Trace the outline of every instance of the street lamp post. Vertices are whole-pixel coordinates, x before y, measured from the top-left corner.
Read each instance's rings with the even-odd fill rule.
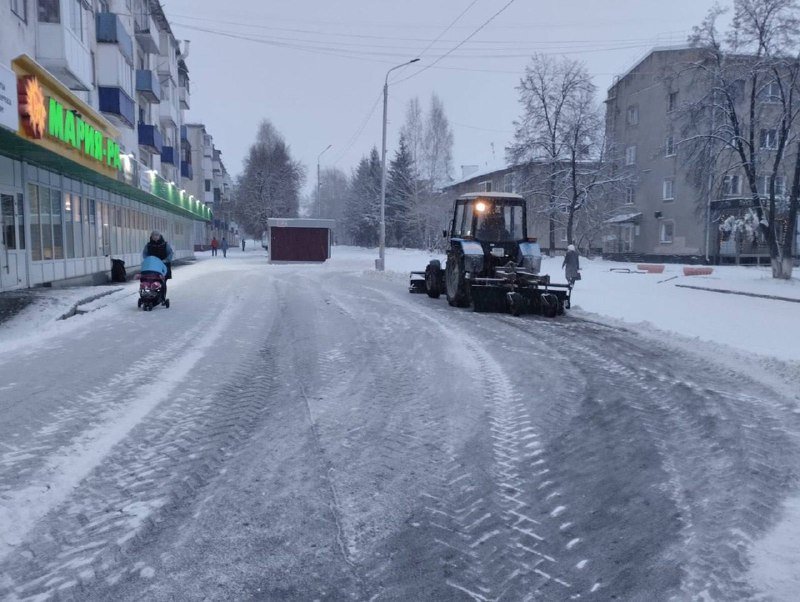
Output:
[[[319,153],[317,161],[317,218],[321,217],[321,192],[320,169],[320,159],[323,154],[333,146],[330,143],[324,150]]]
[[[391,72],[400,68],[419,61],[418,57],[389,69],[386,74],[383,92],[383,110],[382,133],[381,177],[380,219],[379,244],[379,257],[376,263],[376,269],[379,271],[384,271],[385,265],[385,203],[386,181],[386,141],[387,119],[388,89],[388,77]]]

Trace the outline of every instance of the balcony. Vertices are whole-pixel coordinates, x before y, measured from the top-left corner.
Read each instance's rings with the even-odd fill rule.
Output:
[[[39,22],[37,26],[36,58],[38,62],[71,89],[79,91],[90,91],[93,86],[93,73],[91,53],[88,47],[73,30],[62,24]]]
[[[160,122],[166,127],[171,127],[178,128],[180,123],[179,113],[174,101],[171,99],[164,99],[159,106],[159,114]]]
[[[175,155],[175,150],[173,146],[162,146],[161,155],[161,162],[169,164],[174,165],[176,164]]]
[[[189,180],[193,180],[193,171],[192,164],[182,160],[181,165],[181,177]]]
[[[153,18],[146,14],[134,14],[135,30],[135,36],[137,41],[145,52],[151,54],[160,54],[159,32]]]
[[[133,42],[131,37],[125,28],[122,21],[118,15],[113,13],[100,13],[96,15],[96,38],[98,43],[107,44],[116,44],[119,48],[120,53],[127,59],[128,63],[133,63]]]
[[[184,110],[190,110],[190,92],[188,86],[180,86],[179,91],[181,108]]]
[[[152,70],[136,70],[136,90],[146,99],[152,104],[156,104],[160,103],[161,95],[161,90],[158,78]]]
[[[157,126],[140,123],[138,125],[138,142],[140,146],[152,152],[160,155],[163,148],[163,138],[161,133]]]
[[[110,116],[119,123],[131,128],[135,125],[135,103],[121,88],[100,86],[98,89],[100,111]]]

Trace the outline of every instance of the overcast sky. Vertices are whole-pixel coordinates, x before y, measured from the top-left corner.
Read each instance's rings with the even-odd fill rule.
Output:
[[[684,43],[690,30],[704,18],[712,0],[603,0],[563,0],[547,2],[535,0],[250,0],[162,0],[176,37],[192,41],[187,61],[192,82],[190,120],[206,123],[230,173],[238,175],[260,119],[269,119],[289,143],[293,156],[307,166],[306,192],[315,186],[318,155],[329,145],[334,145],[319,159],[323,169],[332,165],[349,172],[373,145],[381,151],[382,91],[387,69],[418,56],[421,62],[393,72],[389,79],[387,158],[392,158],[409,99],[418,97],[426,111],[433,93],[441,99],[454,134],[453,177],[460,178],[462,164],[491,165],[502,160],[520,110],[516,88],[532,53],[545,52],[583,60],[594,77],[601,103],[614,76],[625,72],[655,46]]]

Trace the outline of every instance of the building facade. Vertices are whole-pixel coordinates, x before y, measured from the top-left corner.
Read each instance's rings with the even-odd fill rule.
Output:
[[[603,247],[604,253],[614,257],[711,263],[769,261],[769,251],[765,242],[752,235],[747,241],[726,235],[724,225],[729,218],[740,218],[753,208],[753,201],[740,160],[722,141],[733,136],[727,127],[724,103],[715,101],[713,80],[706,76],[711,69],[697,69],[708,59],[701,48],[662,48],[655,49],[613,83],[606,99],[606,136],[609,143],[608,154],[617,169],[629,175],[627,190],[620,195],[616,216],[610,217]],[[727,84],[727,93],[733,95],[743,127],[749,119],[754,120],[758,191],[764,199],[768,186],[768,167],[775,157],[775,121],[781,119],[775,108],[779,104],[767,78],[758,94],[751,118],[744,78],[733,74]],[[787,201],[789,177],[785,172],[775,178],[778,203]],[[755,61],[752,56],[730,57],[745,73]],[[697,152],[697,144],[713,138],[721,140],[714,146],[706,146],[705,155]]]
[[[101,281],[109,275],[111,258],[121,259],[131,268],[139,265],[143,245],[151,228],[161,230],[172,244],[179,259],[194,253],[196,224],[212,223],[213,213],[203,198],[186,191],[183,182],[193,180],[190,143],[182,134],[183,112],[189,107],[187,48],[176,41],[159,2],[146,0],[12,0],[0,9],[0,288],[6,290],[82,280]]]

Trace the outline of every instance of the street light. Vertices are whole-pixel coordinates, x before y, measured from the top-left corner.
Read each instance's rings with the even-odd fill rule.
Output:
[[[320,170],[320,159],[323,154],[333,146],[330,143],[323,151],[319,153],[317,161],[317,217],[321,217],[321,193]]]
[[[388,87],[388,77],[391,72],[400,68],[419,61],[418,57],[389,69],[386,74],[383,95],[383,112],[382,135],[381,177],[380,229],[379,236],[379,257],[376,263],[376,269],[379,271],[384,271],[385,263],[385,202],[386,180],[386,141],[387,119]]]

